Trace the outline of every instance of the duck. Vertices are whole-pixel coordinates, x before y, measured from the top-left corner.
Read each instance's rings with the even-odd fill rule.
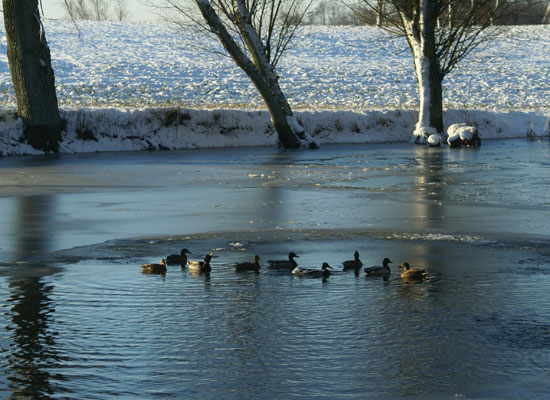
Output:
[[[365,272],[367,277],[382,277],[386,279],[388,278],[391,272],[389,265],[389,264],[393,262],[388,258],[384,258],[383,262],[383,266],[374,266],[365,268]]]
[[[210,262],[213,254],[209,253],[210,254],[206,255],[203,261],[193,260],[187,262],[188,270],[192,272],[196,272],[203,273],[210,272],[211,270]]]
[[[294,258],[298,258],[300,257],[293,252],[288,253],[288,260],[268,260],[269,266],[269,268],[276,269],[293,269],[297,267],[298,265]]]
[[[254,261],[252,262],[246,262],[236,263],[235,266],[235,270],[239,272],[246,271],[252,271],[259,272],[260,266],[259,262],[260,258],[257,254],[254,257]]]
[[[324,262],[322,266],[321,270],[316,269],[302,268],[295,267],[297,268],[293,269],[292,274],[301,277],[321,278],[326,278],[330,276],[330,271],[328,270],[333,268],[328,263]]]
[[[168,265],[174,264],[178,264],[183,265],[187,264],[188,259],[187,254],[193,254],[187,249],[185,248],[181,250],[180,254],[175,254],[169,255],[166,257],[166,261]]]
[[[356,270],[360,269],[363,265],[359,258],[359,252],[355,250],[354,255],[354,260],[347,260],[343,262],[343,269],[346,270],[354,269]]]
[[[167,270],[166,263],[165,259],[161,259],[159,263],[160,264],[151,263],[153,264],[145,264],[141,266],[142,272],[142,273],[157,274],[164,274]]]
[[[422,280],[426,277],[427,273],[424,269],[411,269],[410,265],[406,262],[402,264],[399,267],[404,269],[401,273],[401,277],[403,281],[418,281]]]

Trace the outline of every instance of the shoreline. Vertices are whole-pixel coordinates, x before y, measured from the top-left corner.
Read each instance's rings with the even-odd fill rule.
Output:
[[[170,150],[231,147],[277,146],[277,135],[271,126],[268,112],[263,110],[229,109],[200,109],[173,107],[149,108],[105,107],[99,108],[61,108],[60,113],[65,125],[59,150],[61,154],[155,150]],[[404,109],[370,110],[361,111],[312,109],[294,111],[300,124],[321,144],[356,144],[402,142],[408,142],[416,120],[417,111]],[[530,127],[539,136],[549,131],[550,114],[540,111],[524,112],[511,110],[506,112],[459,109],[449,109],[444,112],[444,122],[446,127],[452,124],[462,122],[477,126],[481,139],[508,139],[525,137]],[[27,155],[41,155],[45,153],[21,142],[22,124],[14,108],[0,108],[0,154],[4,156]]]

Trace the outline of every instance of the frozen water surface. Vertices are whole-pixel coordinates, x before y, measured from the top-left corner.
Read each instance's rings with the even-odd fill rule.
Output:
[[[273,148],[230,149],[0,159],[0,207],[4,219],[0,227],[0,293],[2,301],[0,344],[2,351],[0,391],[3,397],[108,398],[442,398],[504,399],[545,398],[550,391],[550,310],[549,186],[550,146],[546,143],[519,141],[486,141],[480,149],[432,149],[393,144],[341,146],[327,146],[315,151],[279,151]],[[191,250],[195,259],[214,251],[211,276],[195,276],[179,266],[170,266],[165,276],[140,274],[140,265],[179,251],[183,246]],[[266,259],[285,257],[291,250],[299,254],[300,266],[319,266],[326,261],[336,269],[326,281],[294,278],[288,273],[268,270]],[[366,265],[380,264],[385,256],[393,260],[390,282],[342,272],[341,261],[352,258],[357,249]],[[429,272],[429,280],[418,284],[402,284],[396,267],[406,261]],[[233,272],[233,262],[251,259],[259,253],[263,267],[259,274]]]

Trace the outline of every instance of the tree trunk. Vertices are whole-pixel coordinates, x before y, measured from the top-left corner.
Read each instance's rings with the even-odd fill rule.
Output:
[[[297,122],[288,102],[278,83],[278,78],[274,68],[268,60],[263,51],[263,45],[256,31],[251,24],[243,4],[239,1],[235,1],[235,20],[239,19],[239,28],[241,36],[248,48],[253,60],[250,60],[234,40],[223,24],[208,0],[195,0],[208,25],[217,36],[226,50],[238,66],[246,73],[258,90],[270,114],[272,125],[278,134],[279,144],[286,148],[296,148],[303,147],[318,148],[317,144],[303,129]]]
[[[415,143],[426,143],[426,139],[430,134],[443,132],[442,87],[443,74],[441,72],[436,53],[435,31],[437,18],[434,12],[433,0],[422,0],[417,21],[409,20],[406,27],[407,38],[413,54],[415,63],[415,71],[417,78],[420,99],[419,116],[411,141]]]
[[[549,4],[547,6],[545,14],[543,18],[542,23],[545,24],[550,23],[550,1]]]
[[[376,13],[376,25],[377,27],[381,27],[382,25],[382,19],[385,11],[384,8],[384,0],[377,0]]]
[[[22,118],[24,136],[28,143],[35,148],[46,151],[57,151],[61,137],[61,121],[59,113],[55,89],[54,74],[51,64],[50,52],[47,44],[43,27],[41,23],[37,0],[3,0],[4,21],[7,40],[7,55],[18,107],[18,114]]]

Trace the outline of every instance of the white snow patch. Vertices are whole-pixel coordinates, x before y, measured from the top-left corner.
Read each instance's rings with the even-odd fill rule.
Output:
[[[421,144],[425,144],[427,141],[427,139],[430,135],[437,134],[437,130],[434,128],[423,124],[420,120],[416,125],[414,132],[413,130],[413,135],[410,141],[412,143]]]
[[[457,123],[449,126],[447,130],[448,140],[453,141],[457,139],[457,136],[461,140],[471,140],[474,134],[478,133],[477,126],[469,125],[465,123]]]
[[[168,149],[259,146],[276,146],[278,138],[271,125],[269,115],[266,111],[248,110],[206,110],[175,108],[109,108],[61,109],[61,116],[67,122],[59,149],[61,153],[71,153]],[[321,144],[355,143],[407,142],[414,124],[414,113],[408,110],[395,110],[362,112],[344,111],[302,110],[294,113],[297,119],[306,131],[311,133],[312,139]],[[479,135],[484,139],[525,137],[526,128],[532,121],[535,131],[543,132],[548,116],[535,113],[523,113],[519,112],[499,113],[483,111],[447,110],[444,119],[447,125],[466,120],[478,127]],[[42,154],[22,141],[22,125],[14,110],[0,110],[0,155]]]
[[[438,133],[434,133],[436,134],[432,134],[429,136],[427,141],[429,146],[433,147],[440,146],[443,141],[443,140],[442,136]]]
[[[80,33],[67,21],[46,20],[45,25],[56,81],[56,86],[62,117],[67,121],[60,152],[84,152],[238,146],[276,145],[277,137],[263,108],[263,101],[250,81],[228,57],[217,57],[204,48],[221,49],[220,44],[210,37],[201,37],[199,47],[195,29],[178,34],[165,24],[98,22],[78,22]],[[408,142],[417,120],[419,96],[412,57],[403,38],[394,38],[375,27],[312,27],[298,29],[295,42],[281,61],[279,72],[282,90],[287,95],[297,121],[318,144],[344,143]],[[505,35],[465,59],[444,81],[444,126],[462,122],[476,127],[482,139],[524,137],[533,120],[533,131],[540,136],[549,130],[550,102],[548,56],[550,49],[550,25],[507,27]],[[0,54],[0,155],[39,154],[22,140],[21,121],[15,117],[15,98],[5,52]],[[0,45],[6,48],[4,28],[0,25]],[[419,131],[422,136],[429,132]]]

